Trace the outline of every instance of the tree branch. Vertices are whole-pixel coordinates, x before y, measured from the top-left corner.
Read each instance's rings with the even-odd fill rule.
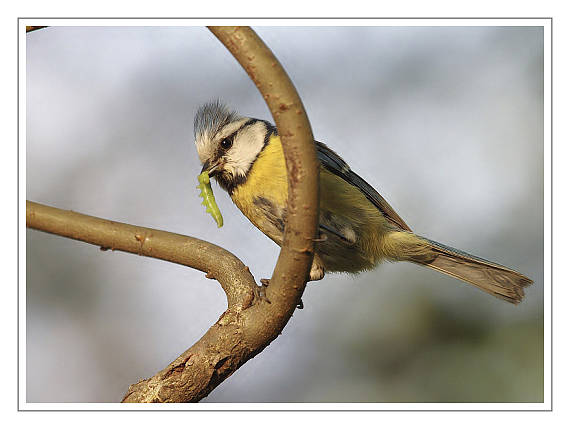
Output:
[[[256,284],[249,270],[238,258],[228,251],[211,243],[199,239],[164,231],[112,221],[27,201],[26,206],[26,227],[46,232],[100,246],[102,250],[117,250],[163,260],[191,267],[206,273],[208,277],[218,280],[226,294],[229,308],[247,308],[253,302],[253,291]]]
[[[319,207],[318,190],[319,166],[310,125],[300,98],[286,72],[270,50],[250,27],[208,27],[212,32],[230,51],[246,71],[261,93],[271,112],[281,139],[287,167],[289,187],[285,233],[282,249],[267,291],[269,299],[280,303],[283,308],[288,308],[287,312],[292,313],[302,294],[313,258],[314,240],[316,236]]]
[[[288,173],[289,195],[284,241],[267,293],[270,303],[262,300],[254,300],[254,281],[248,269],[232,254],[218,247],[200,240],[166,232],[109,221],[28,202],[26,220],[29,227],[110,248],[162,259],[196,268],[208,273],[221,283],[228,298],[228,308],[200,340],[164,369],[152,377],[131,385],[123,402],[192,402],[200,400],[247,361],[265,348],[285,327],[302,295],[312,261],[318,214],[318,163],[310,126],[299,96],[284,70],[272,53],[250,27],[209,27],[232,53],[252,78],[269,106],[281,137]]]
[[[38,30],[45,28],[47,28],[47,26],[26,26],[26,33],[32,32]]]

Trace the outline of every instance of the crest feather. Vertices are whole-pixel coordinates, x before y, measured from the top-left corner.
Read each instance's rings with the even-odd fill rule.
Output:
[[[236,112],[231,110],[219,100],[218,100],[204,104],[198,110],[194,119],[194,137],[204,136],[206,135],[213,136],[228,124],[242,118]]]

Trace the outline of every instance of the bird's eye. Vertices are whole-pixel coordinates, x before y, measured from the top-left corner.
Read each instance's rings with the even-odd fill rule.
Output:
[[[226,138],[220,143],[222,148],[226,150],[232,147],[233,141],[234,140],[230,138]]]

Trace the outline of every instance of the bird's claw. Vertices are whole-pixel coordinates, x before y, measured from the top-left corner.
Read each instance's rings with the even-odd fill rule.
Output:
[[[266,290],[269,285],[270,281],[270,279],[263,278],[259,280],[261,284],[255,290],[255,294],[257,298],[268,303],[269,304],[271,304],[271,301],[267,298],[266,294]],[[304,305],[302,300],[301,298],[296,306],[297,309],[303,309]]]
[[[260,281],[261,285],[257,286],[254,291],[255,294],[257,298],[268,303],[269,304],[271,304],[271,301],[267,298],[266,294],[266,290],[269,285],[270,279],[260,279]]]

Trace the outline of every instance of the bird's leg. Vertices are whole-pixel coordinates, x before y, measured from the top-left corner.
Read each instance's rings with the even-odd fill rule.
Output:
[[[262,300],[270,304],[271,303],[267,297],[266,296],[266,289],[269,285],[270,279],[268,279],[262,278],[264,279],[260,279],[261,286],[260,284],[260,286],[256,288],[256,294],[257,298]],[[297,309],[301,309],[305,308],[303,303],[301,298],[296,306]]]
[[[266,302],[269,304],[271,304],[270,300],[267,298],[266,294],[266,290],[269,285],[270,279],[263,278],[259,280],[261,284],[257,287],[255,289],[255,294],[257,298]]]
[[[325,270],[320,259],[317,254],[315,254],[309,276],[307,281],[317,281],[323,279],[325,274]],[[301,298],[297,306],[298,309],[304,309],[304,304]]]
[[[312,265],[309,275],[308,281],[314,281],[321,280],[325,274],[325,270],[323,264],[321,260],[317,254],[315,254]],[[255,291],[257,298],[262,300],[268,303],[271,303],[266,295],[266,290],[269,285],[270,279],[263,278],[259,280],[261,284]],[[304,309],[304,304],[301,298],[295,307],[298,309]]]
[[[315,254],[313,260],[313,261],[309,275],[309,277],[308,281],[316,281],[320,280],[324,278],[325,272],[325,270],[322,262],[320,258],[317,254]]]

